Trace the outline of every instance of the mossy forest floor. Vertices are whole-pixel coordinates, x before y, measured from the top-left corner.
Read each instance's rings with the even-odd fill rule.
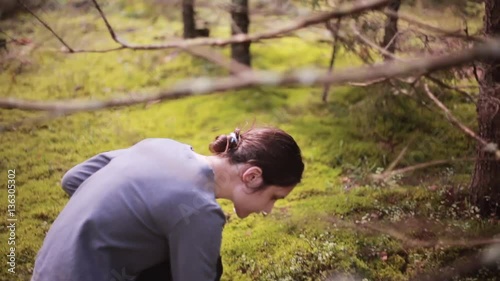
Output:
[[[386,167],[409,142],[408,152],[400,163],[401,167],[433,160],[473,157],[475,144],[451,126],[439,113],[408,97],[392,94],[389,88],[381,86],[371,88],[333,87],[327,104],[321,102],[322,88],[256,88],[158,103],[76,114],[34,126],[25,126],[1,133],[0,168],[5,183],[7,169],[15,169],[17,190],[16,274],[7,273],[6,259],[8,230],[5,214],[0,223],[0,246],[1,252],[0,281],[29,280],[36,254],[51,224],[69,199],[58,184],[65,171],[99,152],[126,147],[148,137],[165,137],[191,144],[198,153],[208,154],[208,143],[217,135],[227,133],[236,127],[249,128],[252,124],[278,126],[294,136],[302,149],[306,167],[303,182],[265,218],[255,215],[243,220],[231,216],[224,230],[222,252],[224,267],[223,280],[321,280],[344,274],[365,280],[406,280],[420,272],[445,266],[458,257],[471,251],[471,247],[449,246],[447,242],[488,238],[500,232],[498,221],[478,218],[476,209],[467,200],[468,184],[473,165],[473,161],[460,161],[392,179],[387,186],[376,186],[365,181],[368,175]],[[14,37],[32,39],[31,45],[9,45],[9,52],[1,51],[0,96],[40,100],[71,99],[99,99],[117,97],[125,93],[148,93],[168,88],[181,79],[205,76],[223,76],[227,72],[203,60],[170,50],[156,51],[120,51],[101,54],[66,54],[59,51],[60,43],[28,14],[15,19],[2,22],[2,30]],[[331,50],[330,45],[291,36],[252,44],[253,68],[284,71],[298,67],[327,67]],[[40,14],[73,46],[88,49],[114,46],[96,12],[90,8],[84,13],[66,7],[64,12],[48,10]],[[136,4],[132,8],[117,10],[107,7],[110,21],[125,39],[147,44],[157,36],[180,34],[180,22],[160,17],[151,19],[142,5]],[[457,94],[447,93],[440,97],[453,105],[452,110],[468,126],[475,127],[475,107]],[[3,125],[37,114],[11,110],[0,110],[0,120]],[[337,68],[360,63],[352,56],[341,51],[337,60]],[[461,280],[497,280],[490,271],[482,271]],[[214,36],[226,37],[229,31],[222,23],[211,31]],[[1,210],[6,210],[6,185],[1,184]],[[220,201],[225,211],[233,213],[230,202]],[[410,239],[417,239],[426,245],[411,243]],[[437,246],[428,245],[439,240],[444,242]],[[401,236],[389,235],[395,231]]]

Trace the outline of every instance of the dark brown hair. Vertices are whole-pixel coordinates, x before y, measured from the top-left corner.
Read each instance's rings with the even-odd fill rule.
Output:
[[[257,189],[262,189],[269,185],[274,185],[283,187],[294,186],[301,181],[304,168],[300,148],[292,137],[281,129],[269,127],[261,127],[259,128],[253,128],[244,133],[237,129],[231,135],[223,135],[217,136],[209,146],[211,152],[222,157],[227,157],[232,164],[247,163],[261,168],[264,184]]]

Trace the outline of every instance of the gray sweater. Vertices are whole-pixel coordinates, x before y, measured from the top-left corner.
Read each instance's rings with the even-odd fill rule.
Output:
[[[37,256],[32,281],[120,281],[133,280],[141,271],[165,261],[170,262],[173,281],[215,281],[217,260],[220,252],[222,230],[226,219],[214,195],[214,173],[207,164],[196,157],[190,146],[168,139],[153,138],[141,141],[129,148],[101,153],[70,169],[62,178],[62,187],[72,197],[52,225]]]

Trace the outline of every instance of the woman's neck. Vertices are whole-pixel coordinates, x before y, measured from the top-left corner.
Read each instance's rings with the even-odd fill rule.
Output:
[[[239,178],[239,174],[238,170],[240,165],[234,165],[230,164],[227,158],[216,156],[207,156],[195,153],[198,158],[206,163],[212,170],[214,174],[215,186],[214,194],[216,198],[232,200],[232,191],[234,186],[238,184]]]

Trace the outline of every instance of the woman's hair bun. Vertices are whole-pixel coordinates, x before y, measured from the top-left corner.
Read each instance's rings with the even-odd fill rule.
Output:
[[[236,130],[228,135],[221,135],[217,136],[213,142],[209,144],[209,150],[213,153],[217,155],[232,150],[236,148],[240,142],[241,137],[240,135],[240,131],[241,130],[237,129]]]
[[[267,127],[253,128],[240,134],[240,130],[237,129],[229,134],[217,136],[209,146],[210,151],[216,155],[227,159],[231,165],[242,163],[258,167],[262,170],[262,177],[263,181],[262,185],[254,190],[261,190],[271,185],[283,187],[292,187],[300,183],[304,169],[304,164],[302,160],[301,151],[294,139],[287,133],[279,128]]]

